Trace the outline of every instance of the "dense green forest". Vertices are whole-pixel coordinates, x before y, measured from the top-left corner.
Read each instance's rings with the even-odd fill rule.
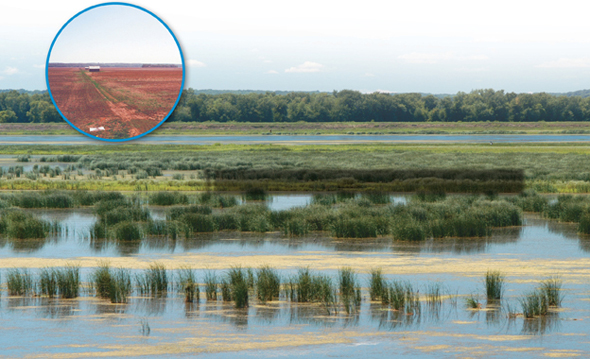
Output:
[[[469,93],[460,92],[452,96],[439,96],[416,93],[393,94],[381,93],[363,94],[357,91],[345,90],[331,93],[313,92],[270,92],[210,93],[189,89],[183,91],[180,102],[169,121],[192,122],[214,121],[219,122],[295,122],[299,121],[312,122],[414,122],[437,121],[445,122],[472,121],[526,122],[545,121],[590,121],[590,97],[542,93],[528,94],[507,93],[490,89],[473,91]],[[62,122],[61,118],[53,106],[47,93],[29,93],[16,91],[0,92],[0,123],[29,123]]]

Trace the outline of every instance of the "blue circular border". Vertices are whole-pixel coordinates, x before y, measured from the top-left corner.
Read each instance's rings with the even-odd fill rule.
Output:
[[[45,70],[47,89],[51,99],[57,111],[65,121],[77,131],[90,138],[108,142],[123,142],[137,139],[149,134],[163,124],[170,116],[179,103],[184,88],[186,71],[184,57],[180,44],[171,29],[156,15],[150,11],[134,4],[119,2],[109,2],[95,5],[87,8],[77,13],[64,24],[57,33],[50,46],[46,61]],[[53,97],[51,91],[48,78],[48,69],[50,56],[55,43],[59,36],[66,27],[71,22],[80,15],[94,8],[112,5],[127,6],[135,8],[145,12],[157,19],[169,32],[172,36],[178,48],[180,54],[182,65],[183,74],[181,87],[176,101],[168,114],[164,119],[151,129],[138,136],[125,139],[107,139],[91,135],[81,130],[67,119],[60,110]]]

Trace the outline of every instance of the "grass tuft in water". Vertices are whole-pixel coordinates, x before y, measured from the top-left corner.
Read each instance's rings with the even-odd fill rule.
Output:
[[[209,300],[217,300],[217,296],[218,282],[215,271],[207,271],[205,274],[205,283],[206,299]]]
[[[465,299],[465,304],[467,308],[472,309],[480,309],[481,307],[481,305],[477,296],[478,295],[471,294],[470,296]]]
[[[7,271],[7,286],[9,295],[14,296],[25,296],[34,292],[34,285],[31,273],[28,269],[18,268],[14,268]]]
[[[178,272],[178,288],[184,295],[186,303],[192,303],[196,301],[198,302],[200,298],[200,292],[196,277],[195,271],[190,267],[186,266],[180,268]]]
[[[245,270],[240,267],[232,267],[227,274],[229,282],[229,286],[231,293],[231,298],[234,300],[236,308],[244,308],[248,306],[248,294],[249,288],[247,270]]]
[[[155,297],[166,296],[168,289],[168,276],[165,267],[161,264],[156,262],[151,264],[143,273],[136,275],[136,283],[140,294]]]
[[[370,288],[370,296],[371,300],[382,300],[384,291],[386,289],[386,285],[385,280],[383,276],[381,268],[371,269]]]
[[[340,297],[343,304],[345,308],[347,314],[358,311],[361,303],[361,293],[356,276],[355,272],[349,267],[344,267],[339,270],[339,281]]]
[[[256,294],[258,299],[262,302],[271,301],[278,298],[280,293],[281,279],[279,274],[277,270],[272,268],[269,266],[263,266],[258,269],[256,277]]]
[[[488,301],[494,301],[501,300],[503,294],[505,277],[500,271],[494,271],[488,270],[485,276],[485,283],[486,297]]]
[[[562,281],[557,275],[546,280],[542,281],[540,290],[544,293],[547,298],[548,305],[555,307],[560,307],[563,299],[561,291],[562,289]]]

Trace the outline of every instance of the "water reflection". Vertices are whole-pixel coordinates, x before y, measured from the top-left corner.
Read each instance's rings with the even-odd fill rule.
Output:
[[[560,324],[559,313],[549,312],[548,314],[543,316],[529,319],[523,319],[522,333],[532,335],[542,335],[559,330]]]

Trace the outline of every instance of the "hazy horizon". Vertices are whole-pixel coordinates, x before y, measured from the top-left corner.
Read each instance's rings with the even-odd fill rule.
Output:
[[[246,3],[234,1],[219,3],[192,4],[174,0],[163,3],[153,0],[139,0],[137,4],[155,13],[172,29],[182,47],[187,71],[185,88],[216,89],[268,89],[272,91],[330,91],[348,89],[371,92],[451,94],[489,88],[519,93],[563,93],[590,88],[590,25],[575,1],[561,1],[559,6],[523,1],[499,1],[492,4],[476,4],[466,1],[423,1],[414,3],[388,4],[370,0],[353,7],[334,1],[303,0],[295,4],[258,0]],[[3,56],[0,60],[0,88],[45,89],[44,65],[51,42],[62,25],[75,14],[94,3],[86,0],[53,2],[25,1],[15,5],[0,5],[6,19],[0,26],[0,32],[5,40],[0,46]]]

